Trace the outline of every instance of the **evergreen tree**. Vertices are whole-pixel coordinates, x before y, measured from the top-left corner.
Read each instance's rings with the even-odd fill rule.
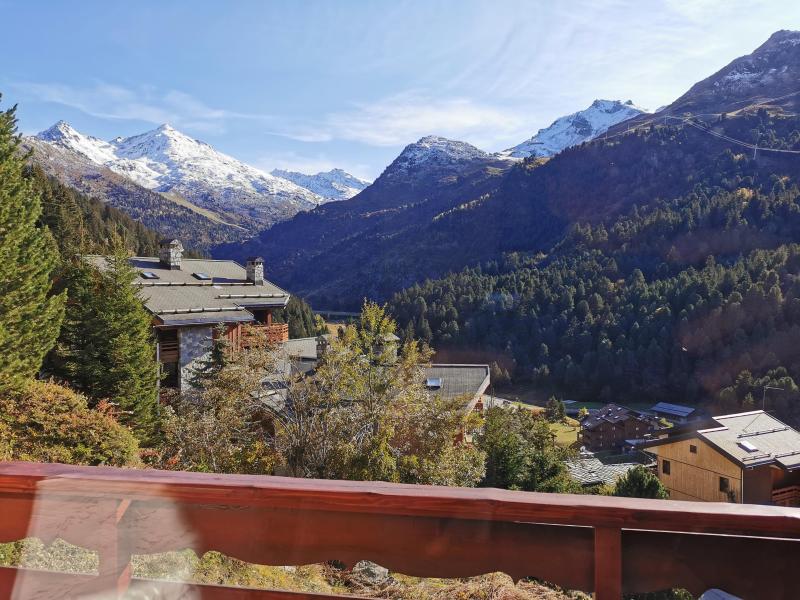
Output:
[[[214,379],[227,365],[229,361],[230,345],[227,338],[225,325],[220,323],[215,328],[211,351],[208,354],[207,358],[201,360],[195,368],[192,376],[190,380],[190,385],[196,389],[204,389],[210,381]]]
[[[66,280],[69,296],[66,318],[55,362],[60,365],[62,374],[96,402],[105,399],[117,405],[121,411],[120,420],[133,428],[138,438],[145,443],[151,440],[157,429],[158,385],[159,372],[152,335],[151,318],[144,308],[138,290],[133,284],[136,273],[129,263],[125,251],[120,247],[108,258],[106,267],[101,270],[87,264],[81,259],[76,259],[67,271]]]
[[[50,296],[52,270],[57,265],[58,253],[52,238],[47,229],[36,225],[41,213],[40,200],[29,181],[24,177],[24,157],[18,154],[20,139],[16,132],[15,107],[0,113],[0,357],[0,389],[19,389],[40,369],[44,356],[55,343],[63,316],[64,295]]]
[[[638,465],[617,480],[613,492],[614,496],[656,499],[664,499],[668,498],[668,492],[656,475],[643,466]]]
[[[560,422],[564,420],[566,416],[564,402],[554,396],[551,396],[547,403],[545,411],[547,420],[551,422]]]

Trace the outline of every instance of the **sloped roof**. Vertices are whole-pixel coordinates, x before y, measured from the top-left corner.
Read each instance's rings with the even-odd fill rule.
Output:
[[[581,429],[592,429],[598,426],[604,422],[615,423],[622,422],[632,418],[645,422],[650,422],[648,418],[632,410],[625,407],[610,403],[594,412],[589,415],[581,421]]]
[[[692,414],[696,409],[692,407],[675,404],[664,402],[657,402],[650,410],[654,412],[659,412],[685,418]]]
[[[469,396],[471,400],[467,409],[472,410],[477,402],[488,387],[490,382],[490,371],[488,365],[470,364],[434,364],[424,370],[426,380],[441,379],[441,387],[431,390],[432,393],[437,394],[446,399],[451,399],[463,396]]]
[[[741,465],[747,467],[774,463],[787,470],[800,469],[800,433],[766,412],[760,410],[748,412],[714,417],[719,427],[697,431],[698,435],[722,451]]]
[[[285,306],[290,296],[287,292],[265,279],[263,285],[255,285],[247,281],[245,268],[233,261],[204,259],[181,259],[181,269],[168,269],[156,257],[132,257],[129,262],[141,276],[133,283],[138,286],[146,308],[165,325],[186,325],[191,324],[252,321],[254,316],[247,308],[279,308]],[[101,269],[106,268],[107,260],[102,256],[95,255],[84,257],[87,261]],[[156,278],[144,278],[143,273],[152,273]],[[203,274],[208,279],[201,279],[195,274]]]
[[[771,415],[761,410],[742,413],[717,416],[710,419],[714,426],[688,432],[683,429],[676,431],[677,435],[670,435],[645,443],[642,447],[653,447],[683,440],[700,438],[741,467],[746,468],[772,464],[791,471],[800,469],[800,432]]]

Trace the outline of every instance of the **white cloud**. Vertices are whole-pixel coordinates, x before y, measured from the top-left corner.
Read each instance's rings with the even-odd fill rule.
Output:
[[[395,146],[410,143],[425,135],[434,134],[465,140],[486,147],[493,147],[499,142],[529,134],[530,125],[519,112],[479,103],[465,98],[437,98],[417,93],[405,93],[382,99],[373,103],[356,105],[353,110],[329,114],[322,127],[330,133],[332,138],[358,142],[374,146]]]
[[[76,109],[97,118],[117,120],[137,120],[156,124],[169,123],[177,127],[184,127],[201,131],[221,133],[225,131],[225,123],[232,119],[242,119],[270,121],[275,120],[267,115],[248,114],[211,107],[189,94],[174,90],[160,92],[149,86],[140,86],[134,89],[99,81],[91,86],[79,87],[55,83],[17,82],[11,85],[17,91],[42,101],[54,103]]]

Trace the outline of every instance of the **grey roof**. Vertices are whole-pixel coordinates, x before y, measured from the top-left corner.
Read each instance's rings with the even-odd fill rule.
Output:
[[[581,421],[581,429],[592,429],[598,426],[603,422],[616,423],[625,421],[631,418],[633,418],[649,424],[650,419],[628,408],[611,403],[599,409],[595,413],[590,412],[588,416]]]
[[[317,337],[307,337],[305,338],[299,338],[291,339],[284,343],[284,348],[289,357],[307,360],[317,360]]]
[[[424,370],[425,379],[441,379],[441,387],[430,391],[446,399],[452,399],[466,395],[470,397],[469,410],[473,408],[489,385],[490,379],[489,365],[455,364],[434,364]]]
[[[653,406],[650,410],[654,412],[658,412],[672,415],[684,418],[688,417],[691,413],[695,412],[696,408],[664,402],[659,402]]]
[[[705,440],[744,467],[749,467],[767,464],[775,464],[787,470],[800,469],[800,433],[762,410],[712,417],[720,426],[697,431],[697,435]]]
[[[138,279],[134,282],[140,289],[146,308],[165,325],[187,325],[191,324],[253,321],[253,314],[246,308],[273,308],[285,306],[289,298],[289,293],[265,280],[262,286],[247,282],[245,269],[233,261],[202,259],[181,259],[181,269],[170,269],[161,264],[159,258],[147,257],[132,257],[129,262],[140,273],[150,272],[157,275],[157,279]],[[86,256],[87,261],[101,269],[106,267],[107,262],[105,256]],[[197,279],[194,273],[203,273],[209,276],[208,280]]]
[[[583,458],[565,461],[566,465],[571,477],[584,486],[603,484],[611,484],[615,483],[617,479],[626,473],[631,469],[641,464],[640,462],[635,462],[611,464],[605,464],[596,458]]]

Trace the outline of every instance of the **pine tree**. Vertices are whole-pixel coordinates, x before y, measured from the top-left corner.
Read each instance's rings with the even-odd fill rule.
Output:
[[[144,308],[139,293],[133,282],[136,275],[123,249],[119,245],[114,254],[108,257],[106,269],[99,270],[79,259],[75,260],[67,275],[69,298],[64,328],[55,361],[61,364],[64,376],[96,402],[105,398],[119,407],[121,421],[131,426],[139,439],[144,442],[150,442],[157,429],[158,395],[158,380],[159,374],[152,335],[151,318]]]
[[[24,175],[24,158],[18,151],[20,139],[16,132],[15,107],[0,114],[0,357],[0,389],[18,389],[40,369],[44,356],[55,343],[63,316],[64,295],[50,296],[51,273],[58,260],[58,252],[47,228],[36,226],[41,213],[40,200]]]
[[[226,367],[229,362],[230,346],[226,334],[226,329],[224,324],[218,324],[215,329],[213,342],[211,350],[205,359],[201,360],[193,370],[193,374],[190,380],[190,385],[197,390],[205,389],[207,383],[215,377]]]

